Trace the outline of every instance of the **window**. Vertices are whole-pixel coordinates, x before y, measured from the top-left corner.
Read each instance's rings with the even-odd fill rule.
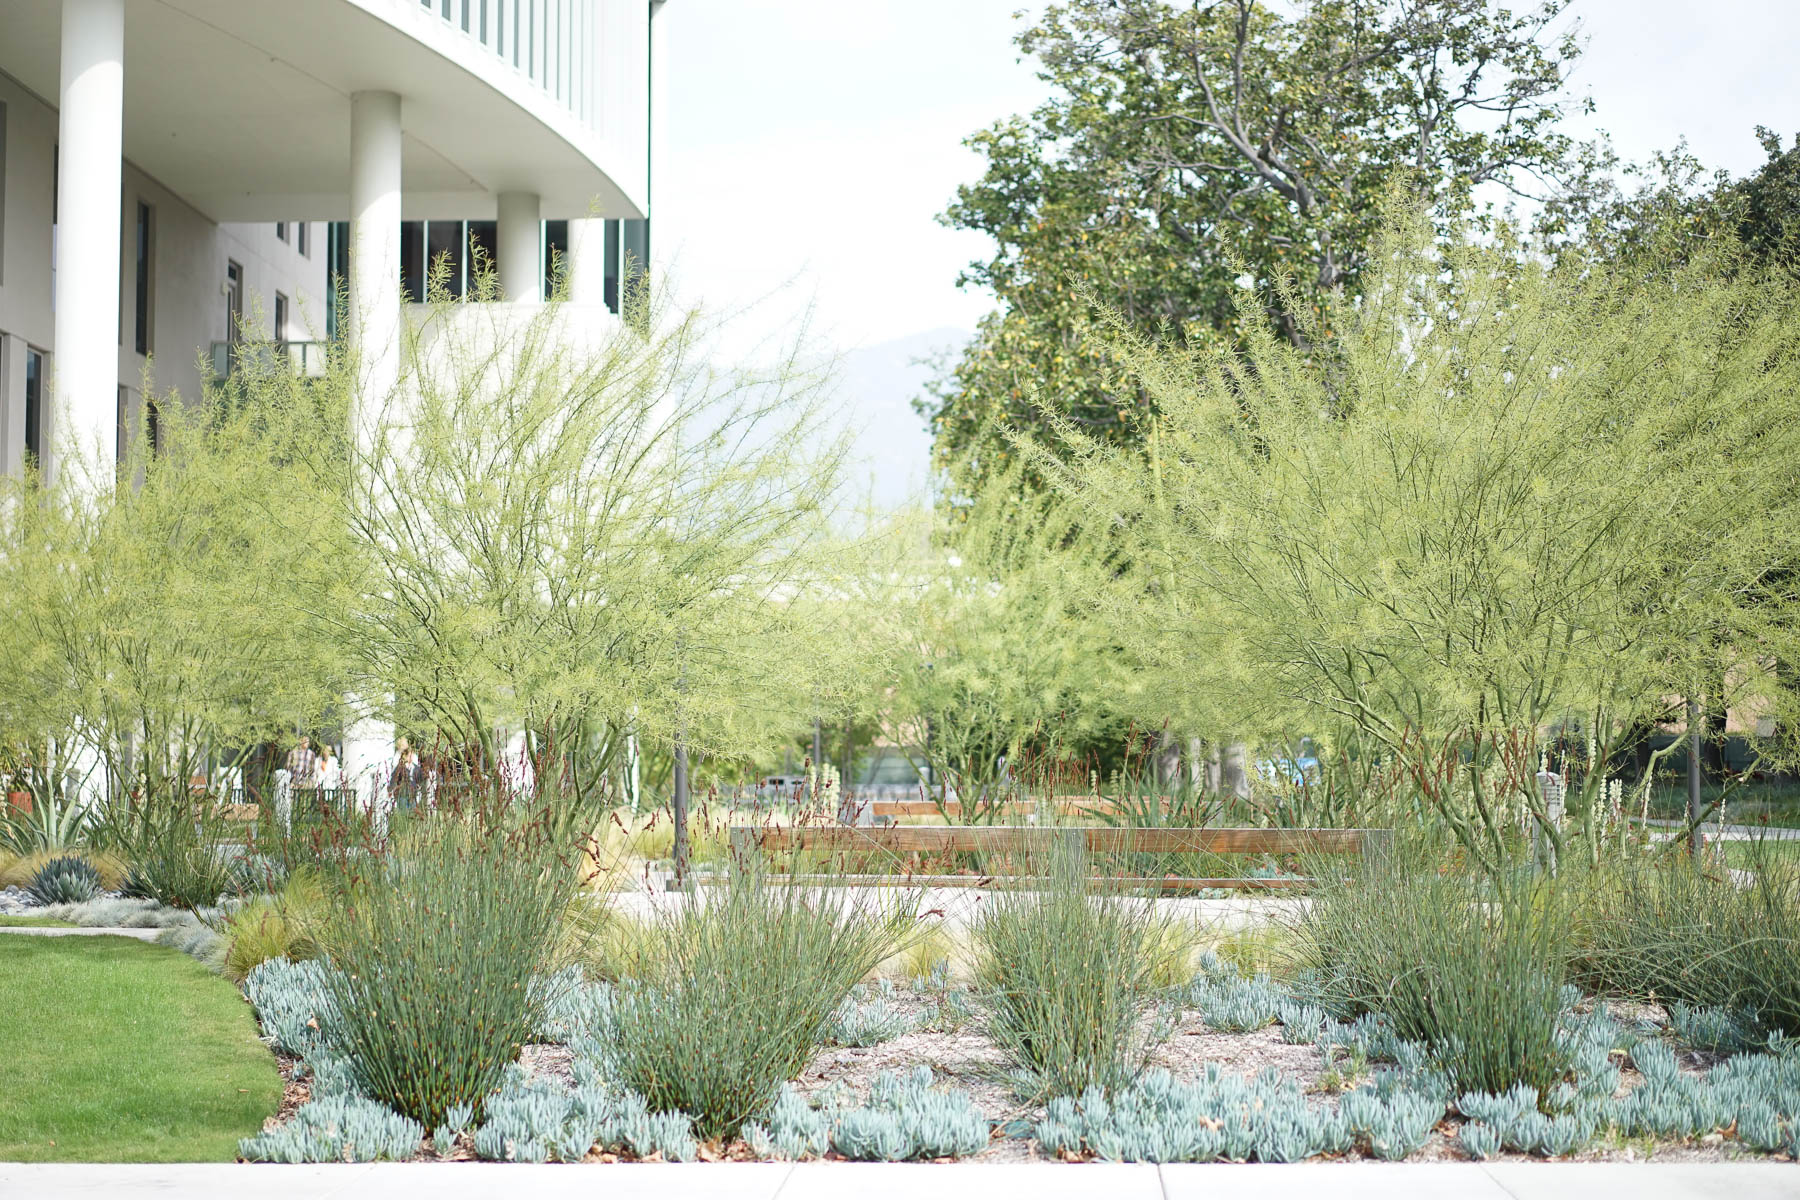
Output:
[[[40,351],[27,347],[25,358],[25,406],[24,429],[25,450],[28,464],[34,465],[41,462],[43,442],[43,391],[45,379],[45,355]]]
[[[130,390],[124,384],[117,387],[116,412],[115,461],[121,463],[125,460],[129,439]]]
[[[136,207],[135,254],[135,304],[134,349],[138,355],[147,355],[151,352],[153,287],[153,213],[150,206],[140,201]]]
[[[349,268],[349,222],[338,221],[327,224],[326,262],[331,295],[327,314],[326,337],[335,342],[339,336],[341,315],[340,306],[347,301],[346,292]]]
[[[296,243],[298,251],[303,257],[310,257],[310,222],[298,222],[296,230]]]
[[[493,272],[497,261],[497,222],[492,220],[478,220],[467,222],[467,242],[469,246],[468,275],[470,285],[474,286],[481,272]]]
[[[273,314],[273,337],[276,342],[286,342],[288,338],[288,312],[289,306],[288,297],[277,291],[274,295]]]
[[[276,236],[280,241],[285,242],[289,241],[288,226],[288,222],[275,222],[275,229]]]
[[[403,221],[401,229],[401,285],[403,300],[418,303],[424,301],[426,280],[425,237],[424,221]]]
[[[0,102],[0,283],[4,283],[5,209],[7,148],[7,106]]]
[[[157,402],[147,398],[144,403],[145,413],[145,429],[149,444],[149,449],[152,454],[156,453],[160,448],[160,422]]]
[[[225,341],[235,343],[241,338],[241,322],[243,307],[243,270],[240,264],[228,259],[225,285],[223,289],[226,300],[226,328]]]
[[[566,260],[568,244],[568,220],[552,220],[544,222],[543,233],[544,258],[543,283],[543,298],[553,298],[562,288],[566,271]]]
[[[464,293],[464,272],[466,255],[463,223],[459,221],[431,221],[427,228],[427,244],[430,267],[433,279],[447,259],[447,272],[442,279],[442,284],[451,298],[460,298]]]
[[[604,263],[603,299],[607,308],[614,314],[619,313],[619,286],[621,270],[621,220],[609,219],[604,222],[603,231]]]

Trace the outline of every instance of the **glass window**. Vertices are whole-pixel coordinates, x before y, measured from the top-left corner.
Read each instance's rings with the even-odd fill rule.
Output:
[[[278,222],[274,224],[277,238],[284,242],[288,241],[288,222]]]
[[[284,342],[288,340],[288,331],[289,305],[288,298],[277,291],[274,295],[273,314],[273,336],[275,341]]]
[[[493,272],[497,259],[497,222],[492,220],[481,220],[467,222],[467,239],[469,254],[467,273],[470,286],[475,286],[481,272]]]
[[[426,279],[425,239],[425,223],[421,221],[402,221],[401,234],[401,286],[404,300],[416,303],[424,302]]]
[[[463,223],[459,221],[431,221],[427,227],[427,243],[432,279],[438,280],[442,271],[441,283],[451,297],[460,298],[465,292],[465,262],[466,258]]]
[[[25,357],[25,416],[24,423],[25,451],[28,463],[35,464],[41,462],[43,442],[43,391],[45,379],[45,355],[40,351],[28,348]]]
[[[7,106],[0,102],[0,283],[4,282],[4,238],[6,207],[5,209],[7,149]]]
[[[544,248],[543,297],[549,298],[555,295],[561,288],[566,268],[566,259],[568,244],[568,220],[552,220],[544,222],[543,242]]]
[[[135,240],[135,304],[134,349],[140,355],[149,355],[151,348],[153,285],[153,256],[152,252],[153,214],[149,205],[139,201],[137,205]]]

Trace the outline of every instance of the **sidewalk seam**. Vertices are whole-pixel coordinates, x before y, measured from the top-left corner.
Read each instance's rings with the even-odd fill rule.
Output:
[[[1493,1174],[1489,1164],[1481,1163],[1479,1167],[1483,1175],[1490,1179],[1499,1189],[1514,1200],[1521,1200],[1519,1194],[1506,1185],[1504,1181]]]

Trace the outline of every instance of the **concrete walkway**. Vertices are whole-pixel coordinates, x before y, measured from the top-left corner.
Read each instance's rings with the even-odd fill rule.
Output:
[[[1716,823],[1703,823],[1699,828],[1705,838],[1738,841],[1766,839],[1777,841],[1800,840],[1800,829],[1771,826],[1728,824],[1722,827]],[[1658,830],[1684,830],[1687,822],[1670,819],[1640,819],[1638,823]]]
[[[1720,1164],[1377,1164],[1217,1165],[909,1164],[700,1164],[576,1166],[461,1163],[303,1166],[0,1164],[0,1196],[10,1200],[166,1200],[172,1197],[254,1197],[258,1200],[496,1200],[524,1196],[537,1200],[869,1200],[969,1197],[985,1200],[1202,1200],[1238,1196],[1264,1200],[1576,1200],[1628,1197],[1635,1200],[1792,1200],[1800,1195],[1800,1167],[1790,1163]]]
[[[8,926],[0,924],[0,934],[10,934],[47,937],[82,936],[120,936],[148,942],[154,941],[161,930],[157,928],[123,927],[84,927]],[[0,1200],[7,1200],[4,1193],[0,1193]]]

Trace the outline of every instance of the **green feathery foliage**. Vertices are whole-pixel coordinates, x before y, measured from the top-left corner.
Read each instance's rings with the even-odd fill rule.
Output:
[[[1795,660],[1793,598],[1782,581],[1800,554],[1800,324],[1794,280],[1725,241],[1613,269],[1606,262],[1540,264],[1507,240],[1435,239],[1423,215],[1398,209],[1373,254],[1363,293],[1333,306],[1335,358],[1323,365],[1268,331],[1248,330],[1243,355],[1196,355],[1160,348],[1115,325],[1114,344],[1160,412],[1141,453],[1119,451],[1063,423],[1063,453],[1025,442],[1034,463],[1080,504],[1086,522],[1115,530],[1134,586],[1108,590],[1116,630],[1148,672],[1151,695],[1185,710],[1189,726],[1276,737],[1295,729],[1344,729],[1413,784],[1419,805],[1487,865],[1498,867],[1513,831],[1544,814],[1535,783],[1540,730],[1570,720],[1591,733],[1596,781],[1627,731],[1666,715],[1670,698],[1705,691],[1721,708],[1751,701],[1786,718],[1795,699],[1770,664]],[[1570,794],[1572,829],[1596,855],[1605,826],[1598,786]]]

